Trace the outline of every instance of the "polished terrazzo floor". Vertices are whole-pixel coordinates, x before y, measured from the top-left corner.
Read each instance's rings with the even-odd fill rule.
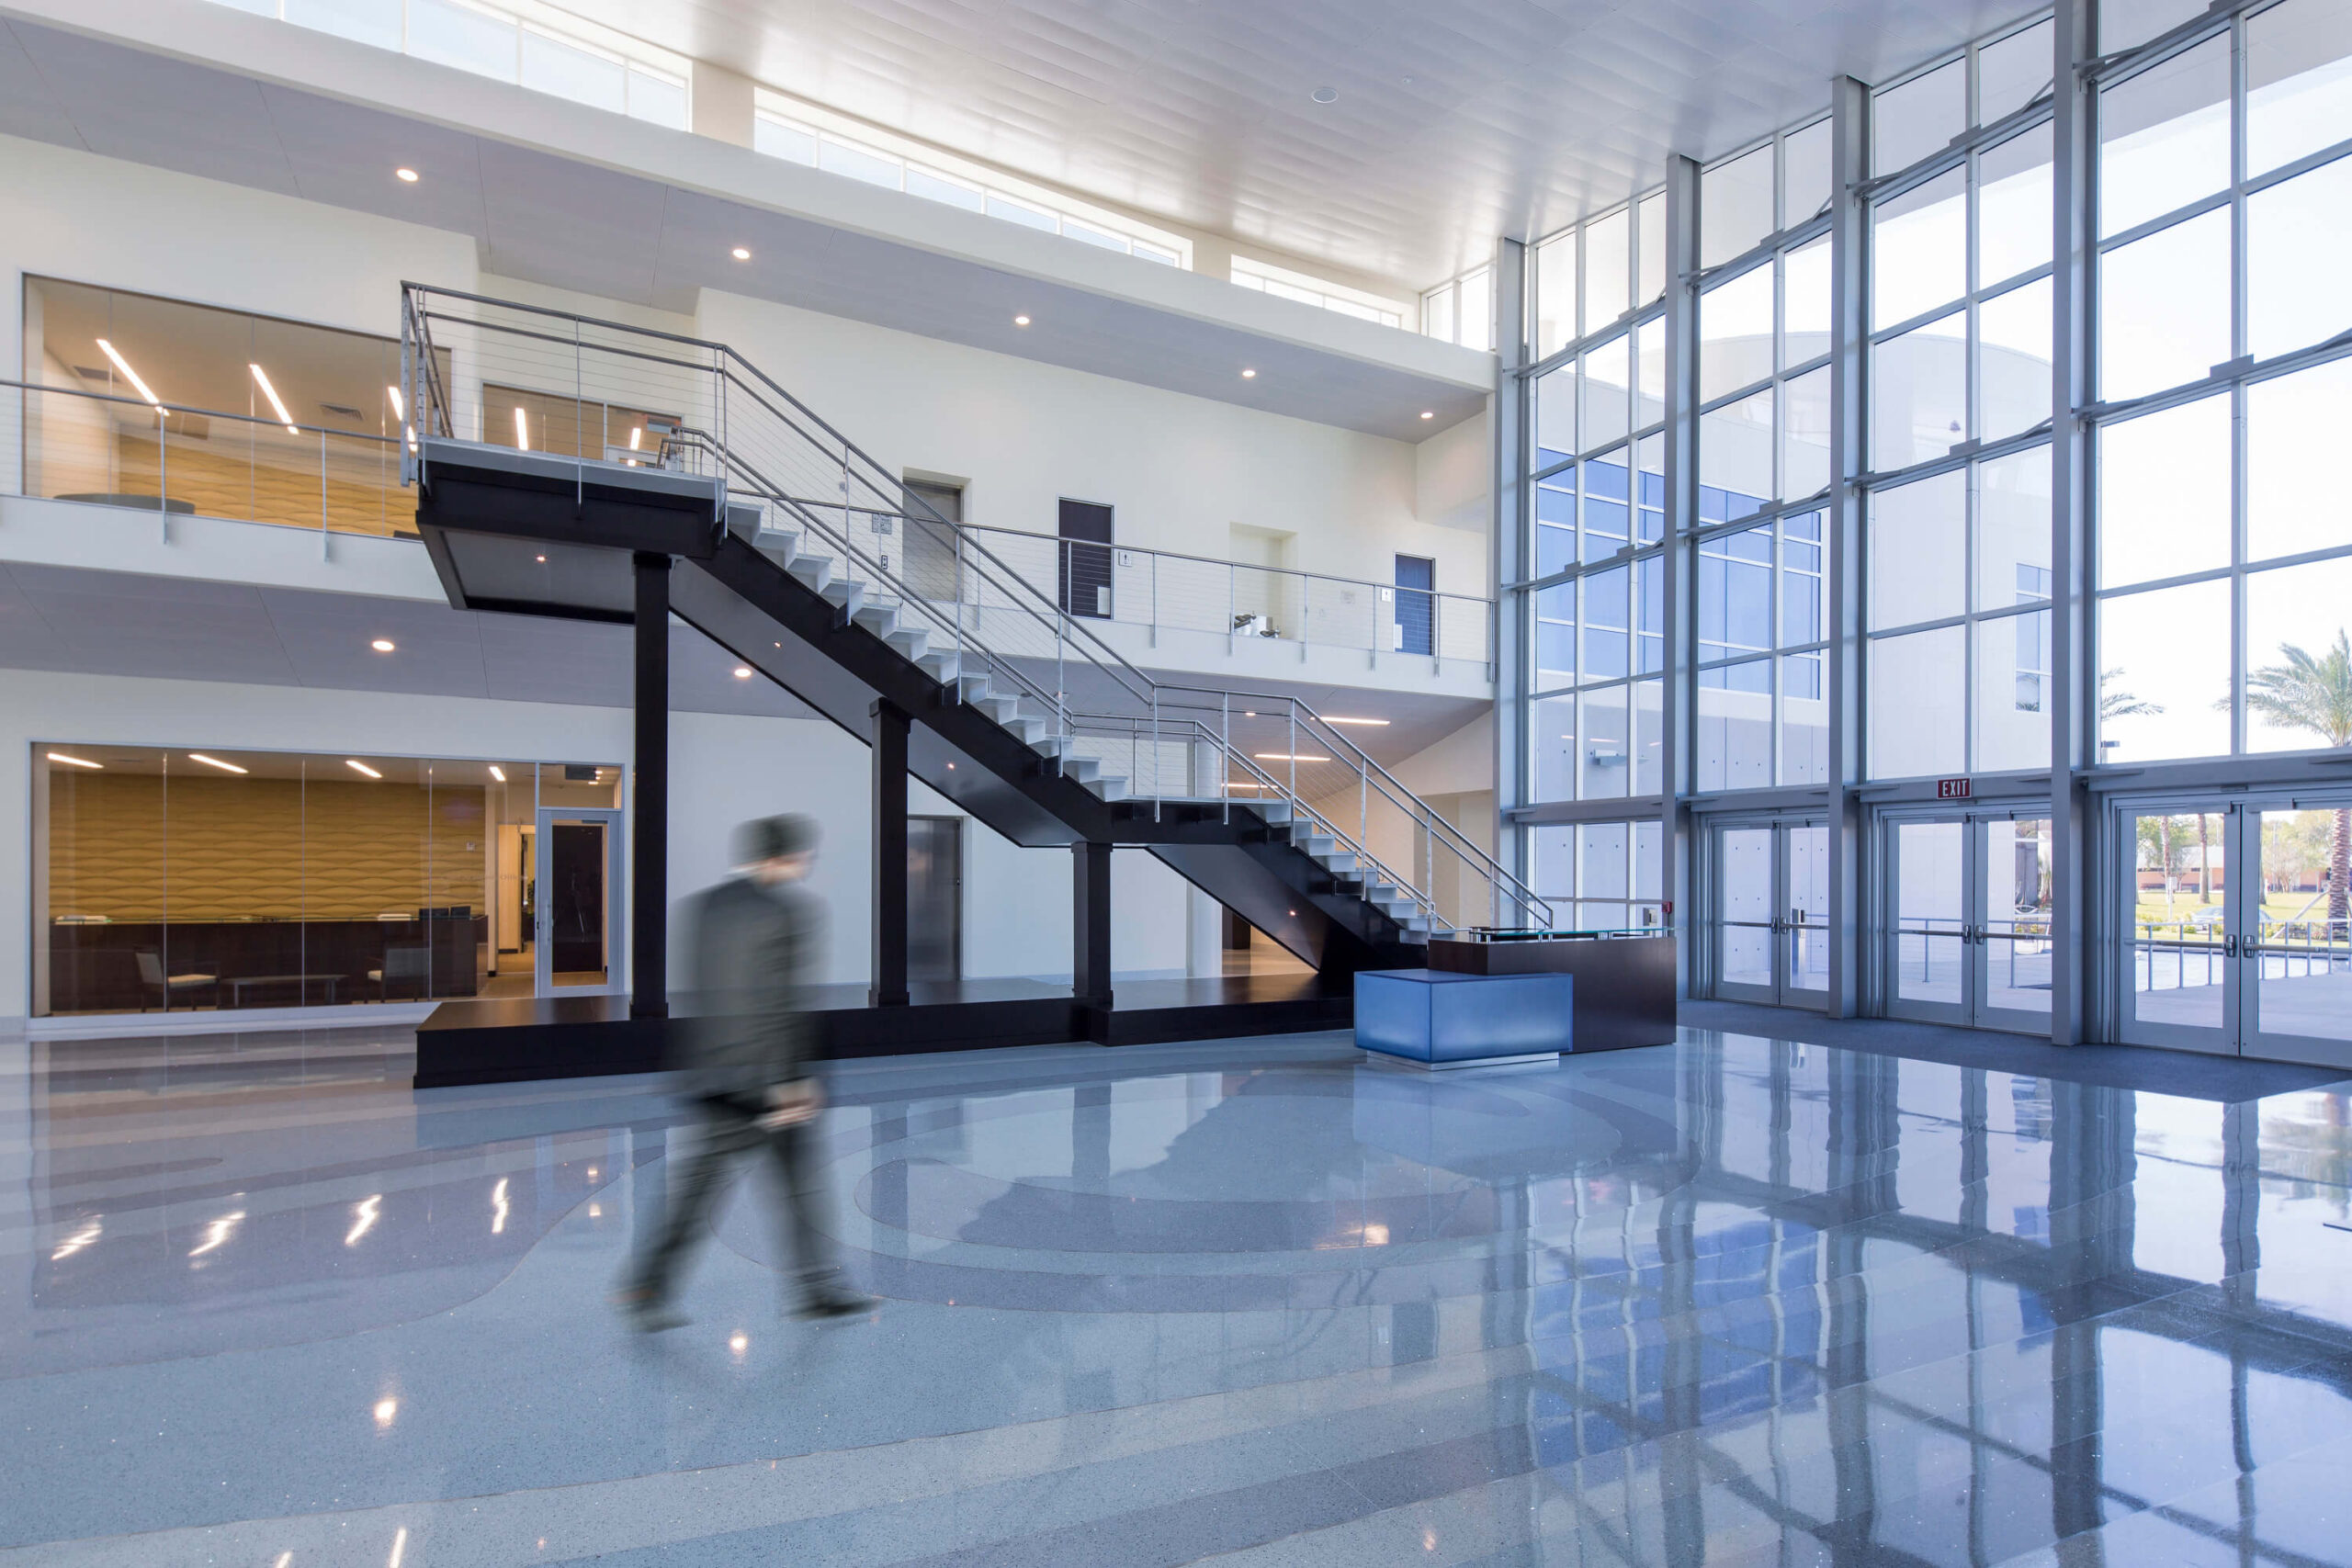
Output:
[[[2352,1084],[2244,1100],[2188,1098],[1690,1029],[1679,1046],[1439,1077],[1363,1064],[1344,1035],[883,1059],[839,1067],[824,1126],[835,1233],[876,1315],[819,1329],[779,1318],[768,1190],[741,1189],[686,1292],[694,1325],[650,1342],[623,1335],[603,1298],[689,1136],[656,1080],[631,1078],[412,1092],[398,1034],[0,1044],[0,1563],[412,1567],[497,1563],[1027,1564],[2272,1564],[2352,1563]]]

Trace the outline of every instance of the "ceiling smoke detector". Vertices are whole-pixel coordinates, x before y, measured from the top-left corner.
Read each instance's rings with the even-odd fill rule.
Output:
[[[1310,95],[1313,101],[1319,105],[1329,105],[1337,101],[1339,94],[1336,88],[1329,85],[1321,85],[1315,88]]]

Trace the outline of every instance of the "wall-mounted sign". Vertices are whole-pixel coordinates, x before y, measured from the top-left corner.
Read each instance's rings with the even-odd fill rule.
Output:
[[[1973,793],[1972,779],[1965,777],[1938,779],[1936,788],[1938,800],[1962,800],[1972,798]]]

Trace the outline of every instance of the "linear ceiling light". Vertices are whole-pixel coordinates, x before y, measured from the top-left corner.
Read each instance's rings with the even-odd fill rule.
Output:
[[[1334,725],[1350,726],[1386,727],[1392,722],[1385,718],[1366,717],[1340,717],[1326,716],[1325,722]]]
[[[160,401],[119,351],[105,337],[96,340],[97,346],[131,384],[142,399],[160,408]]]
[[[1327,756],[1306,754],[1271,753],[1256,753],[1252,755],[1256,760],[1305,762],[1325,762],[1332,760]]]
[[[250,772],[247,768],[225,761],[209,755],[191,751],[187,754],[191,760],[220,770],[238,774],[244,774]]]
[[[387,390],[397,421],[404,423],[406,419],[404,400],[397,387],[388,386]]]
[[[250,364],[249,368],[276,414],[290,434],[300,434],[288,410],[263,368],[257,364]]]
[[[103,770],[102,763],[64,753],[51,751],[46,753],[47,760],[53,762],[92,770]]]
[[[517,448],[526,451],[530,450],[527,431],[527,420],[525,409],[518,404],[514,409],[514,420]]]
[[[631,428],[629,442],[629,449],[633,451],[641,450],[641,441],[643,431],[641,424]]]
[[[346,765],[370,779],[379,779],[383,776],[379,771],[356,760],[346,759]]]
[[[507,782],[506,776],[501,767],[495,764],[490,764],[488,770],[491,775],[494,781],[503,784]]]

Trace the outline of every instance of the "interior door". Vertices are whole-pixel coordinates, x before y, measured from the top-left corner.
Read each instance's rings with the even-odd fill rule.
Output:
[[[2246,868],[2239,936],[2245,1055],[2352,1068],[2352,796],[2262,806],[2243,812],[2241,862]]]
[[[2230,868],[2244,859],[2229,852],[2245,813],[2228,800],[2193,800],[2120,811],[2112,902],[2123,969],[2118,1033],[2125,1043],[2236,1055],[2239,1043],[2238,912],[2234,906]]]
[[[1063,610],[1075,617],[1112,619],[1114,510],[1108,505],[1062,499],[1059,503],[1058,528],[1060,542],[1059,599]]]
[[[618,809],[541,807],[537,811],[535,835],[535,982],[540,996],[618,991],[625,984],[622,964],[622,814]]]
[[[909,821],[909,917],[908,975],[910,981],[951,982],[960,978],[961,840],[962,818],[956,817],[910,817]]]

